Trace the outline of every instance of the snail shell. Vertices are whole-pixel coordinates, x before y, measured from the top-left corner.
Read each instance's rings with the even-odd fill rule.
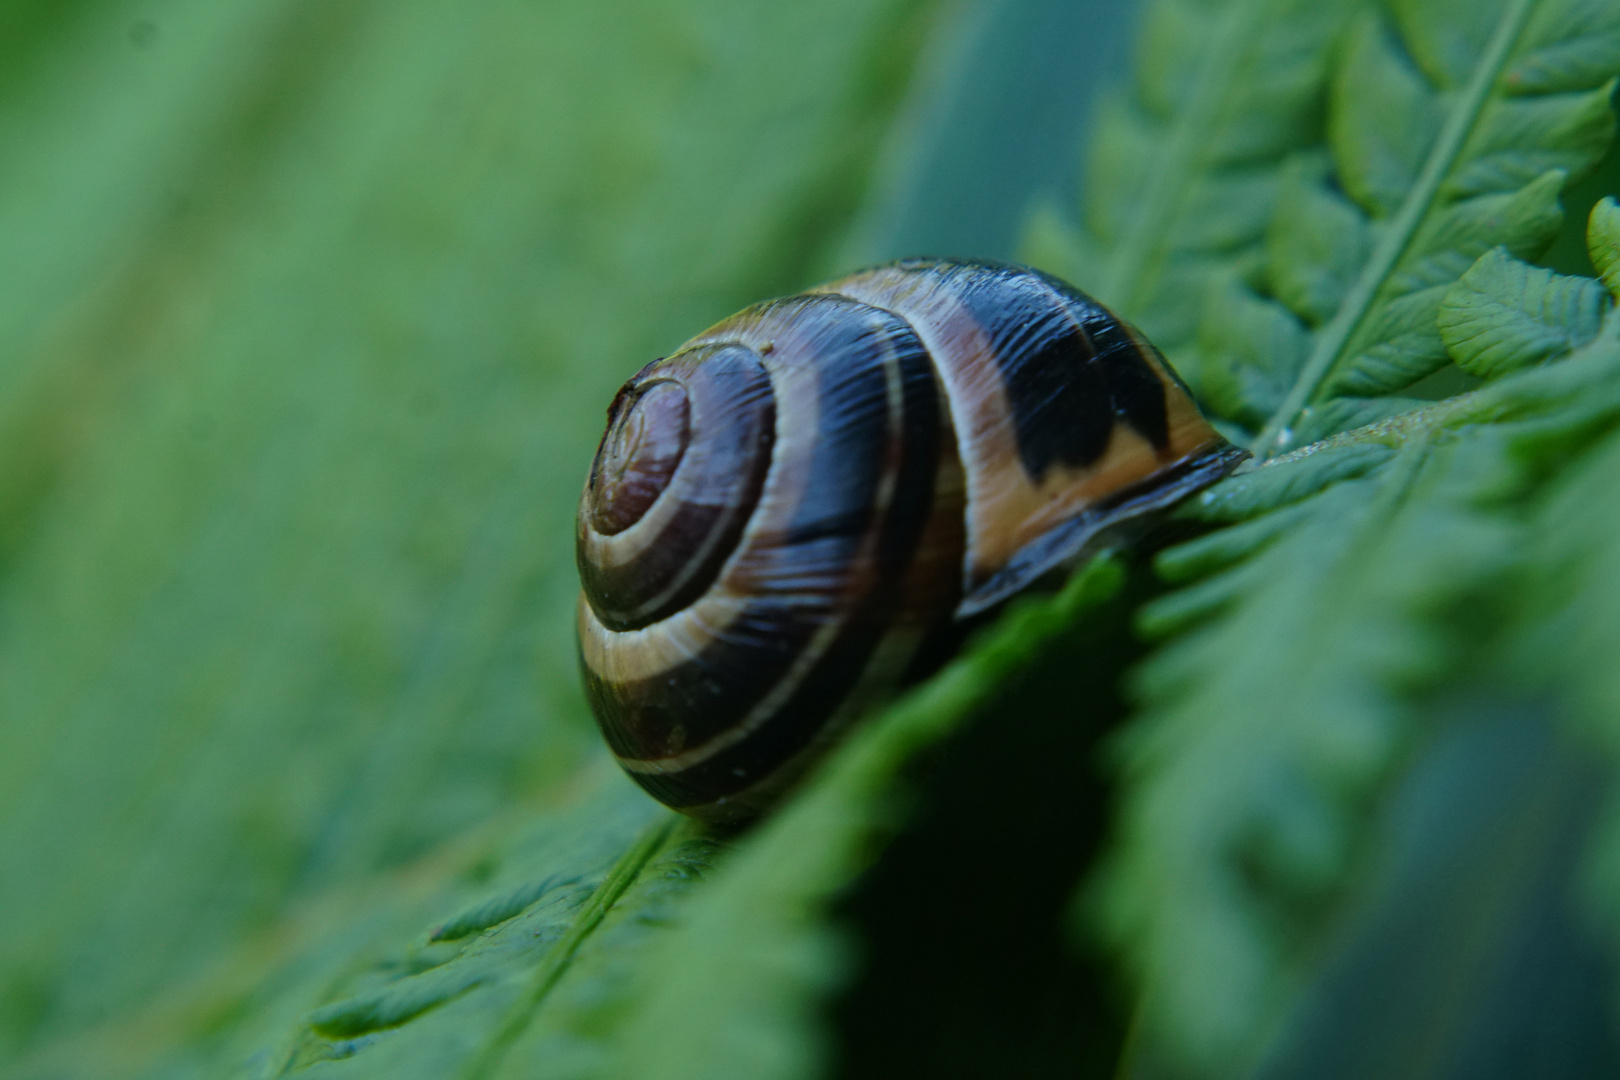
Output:
[[[912,259],[860,272],[802,295],[761,303],[725,320],[637,373],[617,394],[580,504],[576,549],[583,589],[578,611],[581,662],[589,701],[613,753],[632,778],[670,807],[714,821],[747,817],[769,803],[857,713],[896,686],[930,642],[1081,554],[1102,532],[1170,505],[1230,471],[1244,456],[1209,426],[1163,358],[1135,330],[1093,300],[1047,275],[1011,265]]]

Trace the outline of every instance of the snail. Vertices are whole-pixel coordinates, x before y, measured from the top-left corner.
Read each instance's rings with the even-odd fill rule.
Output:
[[[876,267],[787,298],[763,302],[719,323],[631,377],[614,399],[577,513],[578,641],[586,694],[609,746],[626,772],[654,797],[677,810],[715,822],[746,819],[776,799],[856,716],[912,676],[956,627],[1068,564],[1126,523],[1142,521],[1230,472],[1247,456],[1214,431],[1163,357],[1138,332],[1089,297],[1044,273],[1008,264],[918,258]]]

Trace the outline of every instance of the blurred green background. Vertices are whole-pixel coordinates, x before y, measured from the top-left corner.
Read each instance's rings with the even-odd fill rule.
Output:
[[[573,672],[572,508],[610,393],[641,364],[732,309],[868,261],[921,252],[1011,256],[1029,199],[1070,185],[1090,93],[1122,71],[1131,5],[1030,0],[825,0],[813,4],[370,0],[13,0],[0,6],[0,921],[0,1073],[201,979],[242,949],[272,949],[286,918],[594,774],[602,757]]]

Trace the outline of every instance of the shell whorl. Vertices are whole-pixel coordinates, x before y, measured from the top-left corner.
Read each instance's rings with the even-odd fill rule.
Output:
[[[616,631],[638,630],[684,607],[711,585],[754,511],[771,458],[776,409],[769,377],[753,352],[739,346],[703,346],[651,364],[628,383],[610,407],[608,427],[585,489],[577,519],[576,553],[585,596],[602,625]]]
[[[936,621],[956,598],[933,581],[914,589],[912,569],[934,521],[961,515],[933,513],[946,421],[932,365],[913,329],[890,313],[837,296],[803,296],[758,306],[727,321],[632,378],[617,400],[579,514],[578,551],[585,591],[580,610],[581,657],[588,695],[615,755],[637,781],[669,805],[727,816],[737,795],[778,777],[781,764],[810,750],[827,732],[827,720],[857,693],[890,632]],[[597,526],[617,502],[603,476],[624,459],[656,478],[680,442],[679,459],[636,523],[607,536]],[[714,395],[703,381],[715,365],[760,372],[741,399]],[[672,382],[686,392],[690,418],[684,440],[670,434],[679,409],[658,404],[653,387]],[[636,560],[659,569],[658,588],[640,585],[629,560],[605,566],[602,557],[629,542]],[[946,558],[931,576],[951,582],[955,566]],[[620,498],[644,501],[633,476]],[[678,525],[695,514],[703,528]],[[918,595],[929,610],[914,612]],[[639,416],[651,404],[659,416]]]

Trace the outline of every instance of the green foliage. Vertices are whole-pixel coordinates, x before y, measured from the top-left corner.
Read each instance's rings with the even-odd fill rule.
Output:
[[[1273,169],[1277,188],[1263,240],[1207,272],[1192,364],[1208,406],[1251,431],[1265,466],[1222,483],[1185,507],[1181,516],[1221,528],[1158,556],[1160,576],[1180,587],[1140,611],[1139,630],[1166,643],[1134,679],[1142,710],[1115,744],[1124,808],[1111,851],[1076,911],[1086,937],[1101,937],[1124,962],[1140,998],[1134,1066],[1151,1075],[1234,1076],[1283,1067],[1308,1075],[1363,1075],[1344,1062],[1375,1060],[1381,1044],[1406,1047],[1399,1067],[1428,1075],[1412,1055],[1438,1054],[1450,1069],[1469,1047],[1424,1023],[1448,1023],[1436,1013],[1370,1030],[1350,1027],[1365,998],[1333,999],[1343,950],[1367,949],[1356,904],[1370,904],[1391,794],[1404,770],[1447,739],[1440,700],[1516,672],[1496,694],[1552,698],[1552,718],[1578,711],[1612,722],[1616,699],[1576,707],[1603,663],[1589,644],[1583,673],[1565,645],[1571,607],[1607,617],[1613,587],[1571,554],[1535,556],[1538,536],[1579,536],[1596,551],[1613,547],[1612,521],[1566,498],[1550,511],[1543,487],[1616,425],[1620,346],[1609,285],[1528,265],[1560,229],[1559,189],[1603,158],[1615,126],[1610,104],[1620,63],[1620,13],[1598,4],[1397,2],[1358,13],[1334,51],[1322,139]],[[1489,385],[1439,404],[1392,396],[1450,362]],[[1593,208],[1587,245],[1600,279],[1612,274],[1615,210],[1611,199]],[[1435,977],[1472,987],[1466,954],[1446,958]],[[1526,628],[1519,596],[1532,596],[1545,624]],[[1487,918],[1463,895],[1445,919]],[[1397,982],[1362,989],[1375,995],[1405,993]],[[1500,864],[1486,864],[1490,880],[1512,877]],[[1426,962],[1414,954],[1405,969],[1416,979]],[[1620,892],[1605,883],[1604,911]]]
[[[744,301],[809,281],[855,199],[930,7],[919,5],[498,6],[166,0],[130,25],[122,8],[17,5],[0,56],[0,247],[15,255],[0,281],[0,858],[1,1077],[342,1076],[815,1078],[841,1068],[835,1004],[881,962],[861,913],[896,846],[948,856],[957,877],[916,903],[1000,949],[1053,928],[979,924],[973,898],[1060,878],[1078,940],[1119,975],[1134,1034],[1124,1049],[1102,1012],[1058,1015],[1057,1037],[1104,1047],[1094,1074],[1201,1077],[1469,1072],[1490,987],[1510,1017],[1563,1006],[1535,990],[1566,954],[1536,938],[1526,979],[1490,967],[1521,927],[1557,923],[1577,882],[1594,952],[1620,963],[1620,798],[1603,786],[1620,766],[1620,314],[1620,206],[1599,200],[1585,225],[1586,267],[1537,265],[1581,173],[1611,177],[1620,11],[1610,0],[1152,0],[1132,82],[1100,112],[1078,223],[1047,206],[1029,228],[1035,257],[1143,325],[1257,462],[1182,506],[1151,574],[1124,552],[1097,558],[1054,595],[1020,601],[937,676],[860,727],[782,811],[741,835],[711,833],[658,809],[605,762],[574,686],[569,520],[604,400],[635,362]],[[1153,651],[1126,679],[1135,705],[1106,754],[1117,809],[1104,850],[1079,817],[1017,817],[1016,777],[985,759],[945,783],[929,763],[969,736],[1110,723],[1096,638],[1126,609]],[[1075,962],[1092,998],[1053,992],[1051,1009],[1106,999],[1107,976]],[[1042,659],[1041,717],[1008,704]],[[1006,805],[1017,820],[986,840],[961,824]],[[1090,790],[1088,763],[1063,759],[1065,783]]]
[[[658,3],[474,5],[306,0],[168,0],[132,7],[85,0],[9,10],[0,112],[0,605],[0,880],[0,1049],[0,1074],[99,1076],[227,1071],[244,1060],[304,1062],[418,1029],[455,1035],[458,1016],[490,1021],[542,953],[486,949],[484,931],[459,940],[468,954],[396,992],[366,973],[385,956],[425,968],[453,943],[421,944],[423,929],[476,902],[513,908],[554,874],[590,882],[634,836],[617,822],[656,810],[615,775],[605,811],[549,820],[536,811],[601,776],[603,754],[577,688],[571,514],[612,388],[656,351],[764,293],[810,283],[836,224],[851,214],[931,8],[910,2],[772,9],[721,1],[673,11]],[[488,892],[445,885],[447,853],[513,817],[569,831],[591,855],[538,861]],[[342,1034],[405,1016],[459,987],[472,987],[396,1027]],[[496,863],[523,859],[494,844]]]
[[[1620,296],[1620,208],[1616,204],[1613,197],[1607,197],[1595,205],[1590,220],[1588,235],[1589,250],[1600,279],[1613,295]]]
[[[1245,522],[1161,555],[1161,573],[1188,586],[1146,607],[1140,624],[1155,636],[1178,635],[1138,676],[1144,713],[1121,737],[1118,753],[1127,799],[1116,848],[1083,911],[1125,957],[1145,993],[1141,1055],[1199,1075],[1239,1075],[1287,1040],[1320,969],[1310,959],[1343,918],[1339,904],[1367,863],[1374,807],[1400,767],[1437,735],[1429,702],[1456,680],[1481,677],[1471,660],[1513,634],[1495,611],[1535,563],[1524,556],[1530,537],[1563,529],[1554,519],[1525,519],[1545,477],[1620,419],[1620,345],[1607,293],[1594,280],[1556,275],[1513,258],[1511,238],[1544,234],[1547,202],[1558,174],[1543,174],[1481,214],[1478,195],[1450,205],[1440,198],[1408,226],[1414,241],[1377,289],[1347,290],[1328,326],[1360,301],[1362,326],[1423,325],[1463,369],[1490,380],[1520,370],[1482,390],[1366,427],[1282,458],[1206,492],[1186,513],[1213,523]],[[1404,195],[1370,168],[1345,188],[1397,215]],[[1285,434],[1294,399],[1247,398],[1249,417],[1274,409],[1266,430]],[[1532,668],[1535,693],[1579,684],[1562,663]],[[1344,345],[1332,369],[1362,379],[1376,367]],[[1491,234],[1508,242],[1481,255],[1450,286],[1437,286]],[[1354,29],[1345,64],[1366,64],[1371,23]],[[1593,262],[1602,266],[1600,233],[1610,211],[1605,203],[1593,211]],[[1492,32],[1501,56],[1523,55],[1528,46],[1503,38],[1502,23]],[[1586,607],[1605,593],[1582,581]],[[1320,365],[1323,329],[1304,376]],[[1404,346],[1381,353],[1386,359],[1419,355]],[[1230,325],[1231,306],[1207,317]],[[1506,154],[1491,175],[1511,173]],[[1406,375],[1372,388],[1397,389]],[[1277,213],[1298,214],[1289,197]],[[1295,299],[1322,293],[1300,286]],[[1575,351],[1557,366],[1535,367]]]
[[[1587,170],[1601,157],[1612,134],[1612,67],[1589,63],[1592,54],[1616,49],[1612,29],[1589,29],[1548,5],[1513,1],[1467,6],[1412,3],[1363,14],[1349,33],[1332,80],[1327,143],[1333,178],[1351,201],[1335,196],[1307,169],[1290,174],[1311,191],[1283,201],[1333,207],[1286,221],[1286,229],[1320,233],[1310,242],[1272,245],[1256,287],[1310,328],[1311,340],[1255,444],[1267,456],[1297,443],[1293,427],[1304,409],[1341,397],[1375,397],[1400,391],[1449,360],[1435,317],[1451,285],[1481,253],[1499,244],[1518,257],[1534,257],[1550,242],[1562,219],[1556,196],[1570,173]],[[1353,270],[1344,251],[1350,236],[1349,250],[1366,255]],[[1552,57],[1578,57],[1559,69]]]
[[[1032,261],[1102,298],[1141,326],[1195,386],[1203,386],[1203,370],[1186,347],[1195,330],[1195,311],[1185,302],[1239,254],[1261,244],[1278,180],[1278,164],[1292,152],[1319,141],[1323,73],[1337,32],[1358,4],[1353,0],[1162,0],[1145,6],[1134,81],[1102,109],[1089,151],[1082,227],[1072,230],[1050,212],[1036,220],[1028,245]]]
[[[1500,567],[1511,550],[1511,534],[1473,507],[1489,461],[1463,443],[1431,455],[1428,440],[1415,439],[1369,476],[1335,485],[1310,500],[1308,510],[1242,568],[1222,571],[1243,586],[1225,589],[1222,618],[1182,637],[1140,673],[1139,686],[1148,708],[1119,746],[1130,799],[1101,902],[1103,925],[1154,991],[1153,1030],[1198,1061],[1232,1060],[1248,1036],[1284,1002],[1291,947],[1310,938],[1310,919],[1350,866],[1365,803],[1410,738],[1401,698],[1462,646],[1443,617],[1452,605]]]
[[[1520,262],[1499,247],[1481,257],[1448,292],[1436,320],[1442,337],[1456,364],[1471,374],[1488,377],[1565,354],[1595,337],[1613,300],[1598,281],[1561,275]]]

